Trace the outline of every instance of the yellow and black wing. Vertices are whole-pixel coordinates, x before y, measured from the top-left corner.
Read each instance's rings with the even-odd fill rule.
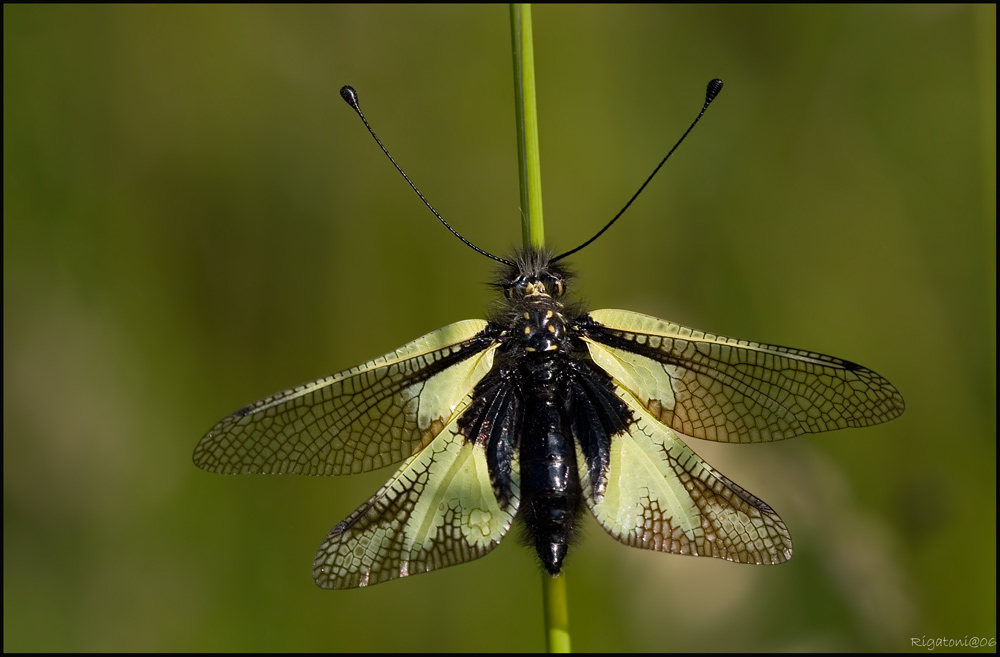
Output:
[[[468,441],[458,427],[459,419],[472,400],[467,398],[455,411],[443,430],[425,447],[409,458],[374,496],[333,529],[320,546],[313,564],[314,579],[321,588],[349,588],[372,585],[391,579],[430,571],[478,558],[492,550],[508,531],[518,508],[518,471],[515,463],[511,479],[510,498],[504,502],[499,500],[491,483],[485,444],[479,441]],[[492,348],[484,356],[492,358]]]
[[[364,586],[481,557],[497,545],[509,528],[518,506],[516,470],[506,500],[499,500],[492,486],[484,443],[466,440],[457,424],[470,403],[475,385],[492,369],[497,340],[485,334],[486,321],[469,320],[444,327],[359,367],[268,397],[230,415],[211,429],[195,448],[194,461],[202,469],[223,473],[285,473],[337,475],[368,471],[403,460],[402,466],[380,491],[335,528],[322,543],[314,561],[314,579],[323,588],[346,588]]]
[[[791,558],[792,542],[783,521],[768,505],[706,464],[675,432],[707,440],[748,443],[780,440],[805,433],[876,424],[897,417],[905,408],[900,394],[885,378],[854,363],[815,353],[712,335],[634,312],[602,309],[589,315],[598,324],[584,328],[584,339],[591,359],[611,376],[615,392],[631,410],[632,420],[625,431],[613,437],[604,479],[591,477],[584,454],[578,453],[584,497],[599,523],[616,539],[628,545],[672,553],[716,557],[743,563],[776,564]]]
[[[748,443],[775,441],[803,434],[878,424],[899,416],[905,407],[902,396],[882,375],[848,361],[808,351],[740,340],[702,332],[642,314],[619,310],[596,310],[589,316],[600,325],[585,338],[592,358],[660,422],[682,434],[712,441]]]
[[[399,462],[433,440],[451,421],[456,410],[489,368],[491,339],[482,337],[486,321],[468,320],[440,328],[390,353],[346,371],[269,396],[231,414],[214,426],[199,442],[194,453],[194,463],[204,470],[226,474],[261,473],[289,473],[315,475],[342,475],[368,471]]]
[[[766,504],[709,466],[671,430],[656,419],[627,391],[616,385],[615,392],[629,407],[633,419],[624,433],[615,435],[611,441],[609,459],[600,491],[595,491],[587,460],[579,449],[577,457],[583,496],[599,524],[618,541],[630,546],[677,554],[714,557],[742,563],[775,564],[788,560],[792,553],[791,538],[781,518]]]

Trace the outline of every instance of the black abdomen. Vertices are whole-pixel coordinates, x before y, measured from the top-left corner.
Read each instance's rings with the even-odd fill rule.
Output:
[[[537,369],[532,377],[535,390],[526,397],[522,432],[520,438],[520,479],[521,511],[528,538],[534,545],[538,556],[550,574],[559,574],[568,546],[574,537],[574,526],[580,510],[581,491],[574,444],[567,427],[562,419],[555,381],[543,374],[543,370],[554,373],[554,363],[548,362]]]

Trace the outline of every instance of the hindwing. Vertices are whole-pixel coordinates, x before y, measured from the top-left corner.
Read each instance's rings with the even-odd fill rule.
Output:
[[[321,545],[314,560],[313,573],[316,583],[323,588],[349,588],[376,584],[394,578],[430,571],[481,557],[493,549],[507,532],[517,511],[519,482],[516,454],[504,501],[499,498],[492,484],[485,443],[477,440],[468,441],[459,426],[460,416],[467,411],[472,399],[468,395],[440,433],[425,447],[406,460],[389,481],[369,500],[333,529]],[[489,349],[476,367],[489,370],[493,349]]]
[[[749,443],[780,440],[802,434],[877,424],[898,416],[904,409],[903,397],[884,377],[854,363],[817,353],[714,335],[638,313],[620,310],[597,310],[588,315],[597,325],[581,323],[591,358],[604,369],[656,419],[682,434],[708,440]]]
[[[594,474],[589,469],[590,461],[579,448],[577,458],[584,499],[600,525],[617,540],[630,546],[678,554],[715,557],[743,563],[776,564],[788,560],[792,553],[791,538],[781,518],[766,504],[709,466],[669,428],[660,423],[631,393],[616,384],[615,392],[631,410],[632,418],[625,431],[612,437],[602,492],[595,491]]]

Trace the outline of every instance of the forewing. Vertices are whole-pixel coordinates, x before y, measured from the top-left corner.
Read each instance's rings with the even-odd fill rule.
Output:
[[[393,352],[346,371],[262,399],[221,420],[199,442],[194,453],[194,464],[205,470],[227,474],[252,473],[291,473],[315,475],[335,475],[365,472],[409,458],[420,445],[429,443],[449,422],[456,408],[492,366],[492,339],[482,335],[487,322],[470,320],[448,325],[411,342]]]
[[[901,395],[884,377],[855,363],[816,353],[713,335],[634,312],[618,310],[598,310],[589,314],[599,325],[584,330],[591,357],[659,421],[685,435],[722,442],[759,442],[779,440],[807,433],[882,423],[900,415],[905,406]]]
[[[603,495],[595,495],[586,459],[580,450],[577,455],[584,498],[600,525],[618,541],[630,546],[670,553],[714,557],[742,563],[775,564],[788,560],[792,553],[791,538],[781,518],[766,504],[715,470],[690,449],[673,431],[656,420],[630,393],[616,386],[615,392],[630,408],[634,417],[625,432],[613,436]]]
[[[407,460],[381,490],[336,527],[321,544],[314,561],[313,573],[316,584],[323,588],[350,588],[372,585],[395,578],[426,572],[478,558],[491,551],[508,531],[518,506],[519,479],[516,463],[512,469],[509,502],[498,501],[491,482],[484,442],[466,440],[458,427],[458,418],[467,407],[467,402],[432,442]]]

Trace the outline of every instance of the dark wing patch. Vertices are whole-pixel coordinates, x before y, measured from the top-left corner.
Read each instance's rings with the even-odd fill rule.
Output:
[[[626,404],[616,395],[611,377],[590,361],[580,360],[570,364],[572,375],[568,377],[564,399],[571,432],[580,451],[588,466],[589,485],[595,496],[603,495],[607,482],[607,470],[609,466],[611,443],[614,437],[625,432],[634,420],[633,415]]]
[[[513,498],[512,479],[515,475],[514,468],[524,417],[524,406],[510,372],[499,365],[489,372],[479,383],[473,392],[472,406],[459,418],[458,428],[468,441],[478,443],[485,448],[488,468],[496,496],[502,503],[506,503]]]

